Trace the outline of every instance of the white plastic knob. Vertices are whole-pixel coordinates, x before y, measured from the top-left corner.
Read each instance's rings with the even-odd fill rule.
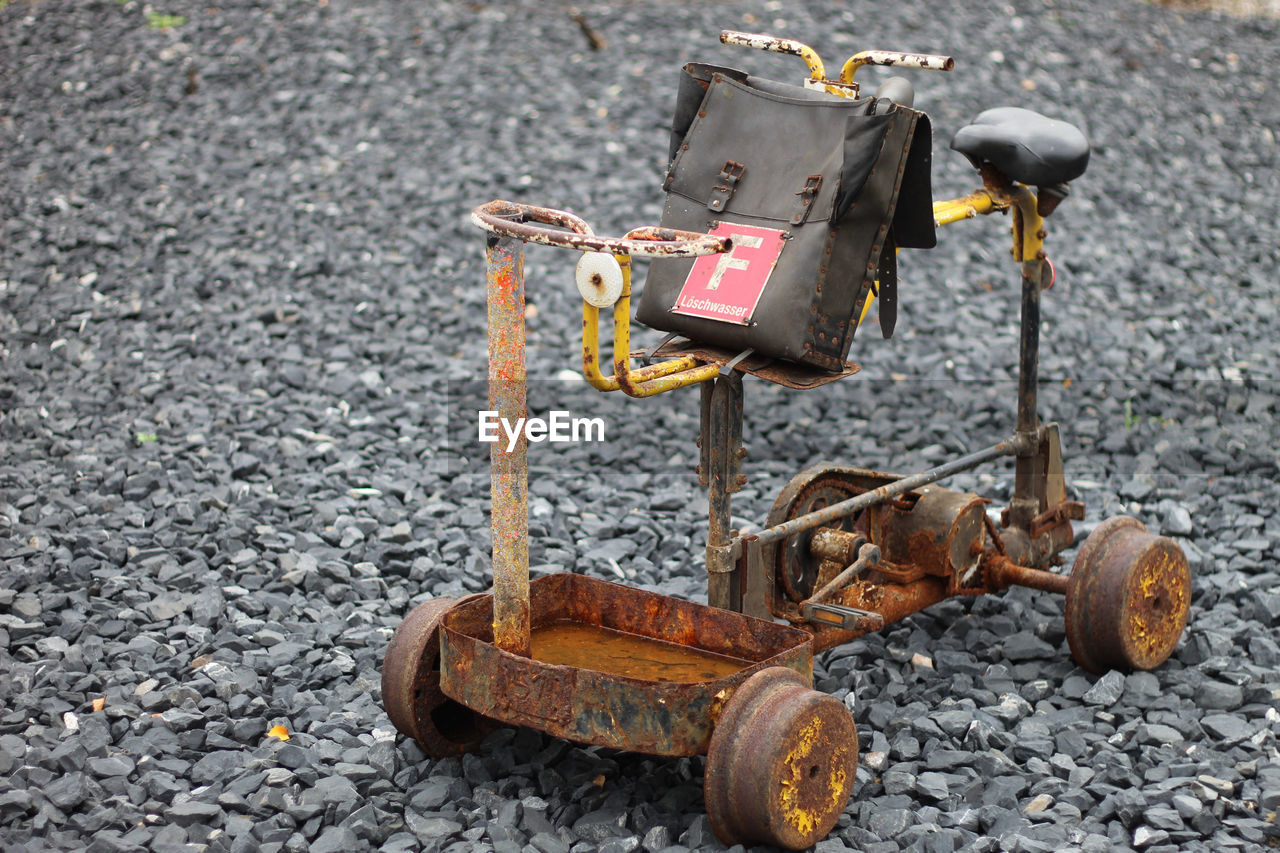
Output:
[[[584,301],[597,308],[605,308],[614,305],[621,296],[623,284],[623,275],[619,263],[610,252],[588,252],[583,254],[576,267],[575,278],[577,287]]]

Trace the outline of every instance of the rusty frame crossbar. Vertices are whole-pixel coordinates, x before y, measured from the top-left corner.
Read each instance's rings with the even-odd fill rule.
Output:
[[[496,199],[473,210],[472,222],[496,236],[579,251],[612,253],[622,276],[622,289],[613,307],[613,374],[607,377],[600,371],[599,308],[583,299],[582,363],[584,376],[595,389],[608,392],[620,390],[630,397],[648,397],[716,378],[718,367],[687,356],[633,370],[630,365],[630,309],[631,257],[664,258],[694,257],[730,251],[732,244],[728,237],[650,226],[636,227],[620,238],[597,236],[584,220],[566,211]]]
[[[885,502],[920,487],[973,468],[1002,457],[1016,455],[1022,443],[1015,437],[914,475],[908,476],[865,493],[771,527],[754,534],[761,545],[779,542],[790,536],[825,525],[874,505]]]
[[[474,224],[492,233],[528,242],[583,251],[596,251],[655,258],[686,258],[729,251],[731,243],[728,238],[675,229],[647,226],[634,229],[622,238],[598,236],[583,219],[564,211],[502,200],[494,200],[475,209],[471,217]]]

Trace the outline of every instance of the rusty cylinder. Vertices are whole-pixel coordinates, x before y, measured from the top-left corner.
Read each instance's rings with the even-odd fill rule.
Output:
[[[510,452],[505,441],[491,443],[491,502],[492,566],[494,581],[493,634],[496,647],[528,658],[531,648],[528,530],[528,496],[527,439],[522,430]],[[487,242],[488,365],[488,406],[506,423],[522,423],[527,414],[524,311],[523,252],[519,242],[509,237],[490,237]]]

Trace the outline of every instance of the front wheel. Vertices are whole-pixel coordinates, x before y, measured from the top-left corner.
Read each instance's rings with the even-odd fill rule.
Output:
[[[440,687],[440,649],[439,636],[441,619],[460,602],[445,598],[429,599],[409,613],[395,631],[385,653],[382,671],[382,698],[384,707],[397,730],[416,741],[430,757],[439,758],[459,755],[476,747],[497,726],[494,722],[445,695]]]
[[[798,850],[809,847],[829,834],[848,802],[857,768],[858,744],[856,726],[846,706],[833,696],[813,690],[802,676],[790,669],[772,666],[748,678],[727,701],[714,729],[707,756],[704,789],[708,818],[715,833],[726,845],[762,843]]]

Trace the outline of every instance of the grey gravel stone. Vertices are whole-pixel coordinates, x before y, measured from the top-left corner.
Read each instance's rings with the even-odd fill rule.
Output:
[[[671,843],[671,836],[670,831],[664,824],[656,824],[647,830],[642,840],[642,847],[649,853],[655,853],[668,847]]]
[[[166,817],[179,826],[206,825],[213,825],[222,816],[222,809],[216,804],[193,801],[188,801],[172,805],[165,812]]]
[[[617,837],[608,839],[599,846],[599,853],[634,853],[641,847],[641,839],[637,836],[632,835],[619,838]]]
[[[946,799],[949,793],[949,784],[946,776],[940,773],[932,772],[924,772],[915,778],[915,791],[926,800],[936,802]]]
[[[539,853],[569,853],[570,849],[570,845],[552,833],[541,832],[534,835],[530,840],[530,845]]]
[[[72,809],[82,803],[88,795],[82,773],[72,772],[60,776],[46,784],[43,789],[43,793],[53,805],[64,811]]]
[[[1030,632],[1023,631],[1008,638],[1003,642],[1003,654],[1009,661],[1020,661],[1054,657],[1058,654],[1058,650]]]
[[[1200,722],[1205,731],[1214,739],[1231,744],[1237,743],[1253,734],[1253,729],[1244,721],[1238,717],[1226,714],[1212,714],[1201,718]]]
[[[345,826],[327,827],[309,846],[311,853],[347,853],[358,848],[359,844],[359,839],[356,832]]]
[[[1125,679],[1123,674],[1115,670],[1111,670],[1098,679],[1094,684],[1082,697],[1083,701],[1088,704],[1106,707],[1110,706],[1120,699],[1125,687]]]
[[[878,810],[871,816],[868,828],[872,832],[883,839],[892,839],[904,831],[912,822],[912,816],[908,810],[899,808]]]
[[[627,819],[626,812],[621,809],[602,809],[583,815],[573,825],[573,830],[577,836],[583,840],[598,844],[606,839],[625,834]]]

